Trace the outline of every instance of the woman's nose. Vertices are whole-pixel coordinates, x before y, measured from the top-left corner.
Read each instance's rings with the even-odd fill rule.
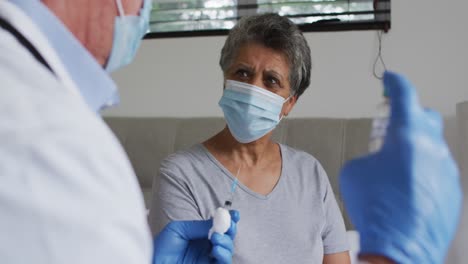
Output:
[[[265,89],[267,89],[264,84],[262,78],[254,78],[252,79],[251,79],[249,84]]]

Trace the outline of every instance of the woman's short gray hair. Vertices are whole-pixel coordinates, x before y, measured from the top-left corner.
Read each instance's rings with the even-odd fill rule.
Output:
[[[302,33],[296,25],[290,19],[274,14],[262,14],[252,16],[242,17],[239,21],[231,30],[221,52],[220,65],[224,73],[227,73],[242,46],[249,43],[257,43],[284,53],[289,61],[290,74],[289,79],[293,94],[299,97],[310,84],[311,58],[310,49]]]

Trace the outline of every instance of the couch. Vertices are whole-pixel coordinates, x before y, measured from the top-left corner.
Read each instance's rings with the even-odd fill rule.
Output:
[[[148,209],[153,184],[158,185],[158,170],[160,162],[168,155],[176,151],[187,148],[210,137],[223,128],[226,124],[222,118],[144,118],[122,117],[104,117],[105,121],[114,132],[126,151],[137,175]],[[327,173],[348,229],[352,229],[352,225],[344,209],[338,186],[338,177],[340,168],[348,159],[367,153],[369,133],[371,126],[371,119],[366,118],[358,119],[302,118],[295,118],[291,119],[284,119],[274,132],[273,136],[274,140],[305,151],[313,155],[320,161]],[[445,134],[450,147],[460,166],[463,186],[468,191],[468,102],[458,104],[456,118],[445,118]],[[446,263],[466,263],[462,254],[464,249],[468,249],[468,210],[464,210],[464,215],[456,240]]]

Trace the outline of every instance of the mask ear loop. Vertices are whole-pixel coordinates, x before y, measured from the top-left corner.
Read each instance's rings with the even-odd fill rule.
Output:
[[[125,16],[123,6],[121,0],[116,0],[117,7],[119,14],[121,17]]]
[[[284,100],[283,105],[291,99],[294,95],[295,94],[291,94],[289,97]],[[285,116],[286,115],[282,115],[279,120],[280,123],[281,121]]]

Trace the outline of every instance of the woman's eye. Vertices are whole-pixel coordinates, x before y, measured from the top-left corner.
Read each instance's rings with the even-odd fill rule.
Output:
[[[249,74],[246,70],[240,69],[236,71],[236,75],[241,78],[246,78],[250,75]]]
[[[280,84],[279,80],[275,78],[268,78],[267,81],[267,85],[271,87],[272,88],[279,88]]]

